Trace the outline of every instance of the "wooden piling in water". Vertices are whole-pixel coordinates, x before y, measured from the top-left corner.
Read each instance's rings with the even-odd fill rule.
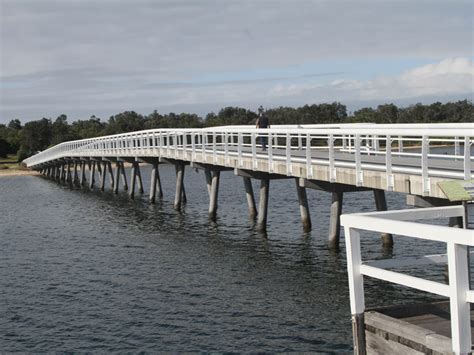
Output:
[[[374,197],[377,211],[387,211],[387,204],[384,190],[374,189]],[[393,247],[393,236],[390,234],[386,233],[382,233],[381,235],[383,246],[389,248]]]
[[[86,176],[85,171],[86,167],[86,163],[85,161],[81,161],[81,173],[80,182],[80,186],[84,186],[86,182]]]
[[[106,162],[106,163],[108,171],[110,185],[112,190],[114,189],[115,181],[113,172],[112,163],[109,161]]]
[[[212,183],[211,170],[209,169],[204,169],[204,171],[206,182],[208,193],[209,197],[211,194],[211,187]]]
[[[211,189],[209,197],[210,198],[209,207],[209,217],[212,221],[216,219],[218,204],[218,196],[220,177],[220,170],[216,170],[212,172],[211,185]]]
[[[330,213],[329,229],[328,242],[328,247],[331,249],[339,249],[340,233],[340,218],[342,210],[343,198],[343,192],[339,191],[333,191],[332,194],[332,199]]]
[[[103,161],[103,165],[101,173],[100,186],[100,190],[103,191],[105,190],[105,185],[107,170],[107,162],[105,161]],[[99,167],[101,164],[101,162],[98,162]]]
[[[125,191],[129,190],[128,189],[128,185],[126,173],[123,161],[120,161],[120,169],[122,177],[124,188]]]
[[[251,178],[247,177],[243,177],[244,185],[245,189],[248,208],[248,210],[249,218],[254,219],[257,215],[257,210],[254,196]]]
[[[154,204],[156,200],[156,190],[157,184],[158,166],[158,162],[156,161],[152,163],[151,177],[150,186],[150,190],[149,199],[150,203]]]
[[[139,193],[142,194],[144,193],[144,191],[142,177],[139,164],[140,163],[136,162],[136,174],[138,179],[137,180],[139,189]]]
[[[259,209],[257,219],[257,228],[264,231],[266,230],[268,210],[269,194],[270,183],[270,179],[266,178],[261,180],[260,191],[259,205]]]
[[[89,185],[90,189],[93,189],[95,181],[95,171],[96,163],[95,161],[91,161],[90,164],[90,178]]]
[[[130,186],[129,197],[133,199],[135,194],[136,180],[137,174],[138,162],[133,162],[132,165],[130,179]]]
[[[176,174],[176,188],[175,195],[174,208],[177,210],[181,210],[182,205],[183,189],[184,175],[185,165],[180,163],[175,164]]]
[[[115,168],[115,179],[114,183],[113,190],[115,194],[118,194],[119,189],[120,177],[120,172],[121,168],[120,161],[117,160]]]
[[[301,219],[303,227],[303,230],[306,232],[310,231],[312,226],[307,196],[306,189],[305,187],[300,186],[300,179],[295,177],[295,181],[298,198],[300,210]]]

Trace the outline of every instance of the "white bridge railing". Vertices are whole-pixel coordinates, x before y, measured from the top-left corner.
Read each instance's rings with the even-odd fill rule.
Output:
[[[469,279],[468,247],[474,247],[474,234],[472,230],[453,228],[442,226],[417,223],[413,221],[454,217],[462,217],[466,225],[466,211],[465,206],[458,206],[415,209],[396,211],[341,215],[341,223],[344,227],[345,231],[351,311],[354,322],[365,310],[363,277],[367,276],[449,298],[450,302],[452,349],[455,354],[466,354],[471,352],[472,343],[471,334],[470,303],[474,303],[474,291],[470,290]],[[447,243],[447,255],[435,255],[413,258],[380,260],[367,262],[362,262],[360,243],[362,231],[371,231]],[[445,284],[388,270],[385,268],[393,268],[447,262],[449,270],[449,284]]]
[[[32,167],[65,157],[88,157],[157,156],[195,161],[197,154],[213,157],[213,162],[217,162],[217,156],[224,156],[226,165],[231,157],[237,158],[241,167],[243,158],[266,159],[270,168],[276,160],[287,162],[288,174],[291,174],[291,164],[296,162],[306,164],[308,174],[307,178],[312,178],[311,164],[321,164],[329,167],[331,182],[335,182],[335,172],[337,167],[356,169],[357,185],[362,186],[362,170],[386,171],[387,177],[387,190],[393,190],[393,173],[408,173],[422,176],[423,191],[429,194],[430,185],[429,178],[435,176],[451,179],[471,179],[471,147],[474,135],[474,124],[466,124],[437,124],[391,125],[359,124],[288,126],[274,126],[268,129],[257,129],[252,126],[226,126],[202,129],[154,129],[61,143],[29,158],[24,161],[27,166]],[[460,168],[432,166],[435,160],[456,162]],[[433,148],[442,145],[453,147],[448,155],[434,152]],[[261,137],[265,137],[268,142],[268,149],[265,153],[259,150]],[[369,155],[379,157],[378,161],[367,161],[364,157]],[[411,164],[407,165],[403,163],[401,158],[411,160]]]

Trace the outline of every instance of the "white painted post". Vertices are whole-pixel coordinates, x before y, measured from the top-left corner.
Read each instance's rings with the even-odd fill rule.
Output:
[[[467,300],[467,291],[469,290],[468,267],[467,261],[468,259],[467,246],[455,244],[448,241],[447,246],[448,261],[449,277],[450,305],[452,344],[452,350],[457,354],[466,354],[470,353],[472,344],[471,342],[470,315],[470,306]]]
[[[291,155],[291,137],[289,133],[287,133],[286,136],[286,156],[287,174],[288,176],[292,176],[292,172]]]
[[[454,150],[454,154],[455,156],[459,156],[460,154],[460,150],[459,137],[454,137],[455,143],[454,148],[455,146]]]
[[[228,136],[228,132],[225,132],[224,137],[224,149],[225,159],[224,157],[225,162],[225,166],[229,166],[230,162],[229,161],[229,151]]]
[[[256,170],[258,167],[256,152],[256,133],[254,132],[252,132],[251,137],[251,141],[252,159],[252,170]]]
[[[273,146],[272,133],[269,132],[268,135],[268,171],[271,173],[273,173]]]
[[[394,177],[392,171],[392,139],[390,135],[386,135],[386,172],[387,190],[389,191],[393,191],[394,185]]]
[[[311,157],[311,138],[309,132],[306,136],[306,162],[307,178],[310,179],[313,177]]]
[[[363,174],[361,166],[361,152],[360,148],[361,138],[359,134],[355,134],[355,155],[356,175],[356,186],[362,186],[363,182]]]
[[[240,131],[238,134],[238,163],[239,167],[242,167],[243,165],[242,148],[243,141],[242,137],[242,133]]]
[[[363,328],[363,317],[365,309],[365,301],[363,279],[360,269],[362,263],[360,247],[360,234],[358,230],[349,227],[345,227],[345,235],[347,259],[347,263],[349,287],[350,305],[351,309],[353,330],[354,348],[354,354],[362,354],[366,352],[364,339],[365,331]]]
[[[332,183],[336,181],[335,157],[334,146],[334,138],[332,134],[331,133],[328,137],[329,160],[329,179]]]
[[[429,140],[427,136],[423,136],[422,139],[422,157],[421,161],[422,177],[422,190],[423,196],[429,195],[430,191],[430,181],[428,173],[428,164],[429,144]]]
[[[464,138],[464,179],[466,180],[470,180],[471,178],[471,167],[470,154],[470,150],[471,144],[469,135]]]
[[[217,150],[216,145],[216,132],[214,132],[212,133],[213,147],[213,160],[214,164],[217,164],[217,153],[216,148]]]

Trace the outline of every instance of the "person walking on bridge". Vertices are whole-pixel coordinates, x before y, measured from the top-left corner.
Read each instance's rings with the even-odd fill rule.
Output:
[[[264,109],[261,105],[258,109],[258,117],[256,123],[256,128],[270,128],[270,124],[267,116],[266,116],[264,112]],[[267,135],[265,134],[259,134],[259,140],[263,151],[266,151],[267,139]]]

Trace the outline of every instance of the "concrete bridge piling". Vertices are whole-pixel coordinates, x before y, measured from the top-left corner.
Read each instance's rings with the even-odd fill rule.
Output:
[[[294,179],[303,232],[311,231],[312,225],[307,189],[317,189],[331,194],[330,215],[328,226],[328,247],[338,249],[340,242],[340,221],[345,193],[368,191],[373,193],[375,209],[379,211],[387,210],[386,190],[417,197],[421,201],[446,204],[446,198],[437,183],[446,180],[468,180],[473,178],[471,166],[472,124],[438,125],[386,125],[358,124],[347,125],[282,126],[265,130],[268,137],[268,151],[260,151],[257,138],[261,132],[252,127],[220,127],[201,129],[167,129],[149,130],[63,143],[25,160],[26,164],[54,180],[76,186],[94,188],[97,169],[98,189],[104,192],[108,173],[109,185],[115,194],[119,193],[121,179],[124,189],[133,200],[138,185],[138,193],[144,193],[140,164],[151,164],[149,202],[154,203],[163,196],[159,170],[160,164],[173,164],[176,175],[174,208],[180,211],[187,202],[184,179],[186,165],[204,171],[205,183],[209,198],[208,213],[210,220],[216,220],[218,212],[221,173],[229,170],[242,177],[249,217],[256,220],[257,229],[266,230],[270,203],[270,181],[276,179]],[[456,146],[454,154],[440,154],[434,151],[441,144]],[[382,245],[389,248],[393,246],[393,237],[389,234],[381,234]],[[252,181],[259,181],[259,199],[257,207]],[[125,161],[131,165],[129,187],[124,165]],[[418,147],[416,151],[411,151],[410,146]],[[453,218],[451,224],[460,223]],[[89,169],[89,181],[85,180]]]

